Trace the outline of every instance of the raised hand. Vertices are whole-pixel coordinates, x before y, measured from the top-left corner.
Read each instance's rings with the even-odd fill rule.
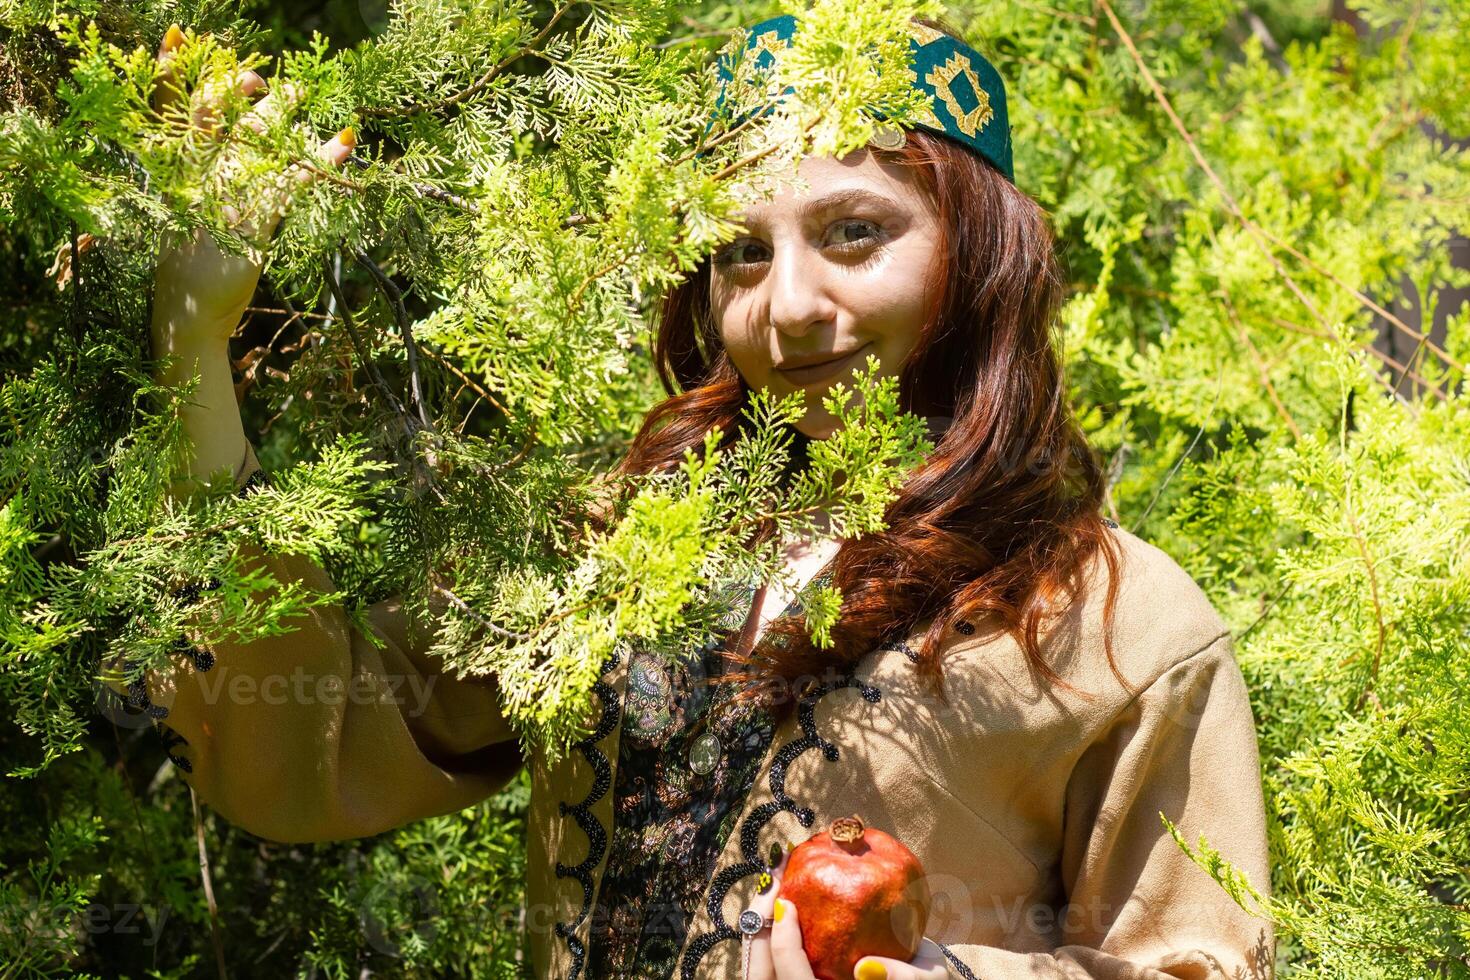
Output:
[[[255,290],[262,267],[259,259],[250,255],[229,255],[219,249],[209,234],[200,229],[189,241],[167,247],[160,254],[155,280],[155,342],[167,349],[190,348],[197,342],[225,341],[239,322]],[[170,28],[159,47],[160,83],[155,91],[154,110],[183,117],[205,139],[221,139],[228,136],[221,121],[221,108],[228,94],[218,86],[199,86],[187,92],[173,66],[190,38],[176,25]],[[318,177],[318,168],[294,165],[287,170],[252,181],[236,200],[220,202],[232,226],[257,253],[266,245],[289,204],[294,186]],[[300,94],[286,84],[266,92],[267,82],[253,70],[241,69],[234,74],[235,91],[248,99],[266,93],[235,124],[259,134],[292,110]],[[335,167],[345,162],[355,146],[355,135],[349,127],[318,146],[317,153],[324,167]],[[218,166],[230,167],[237,157],[230,152],[222,153]]]

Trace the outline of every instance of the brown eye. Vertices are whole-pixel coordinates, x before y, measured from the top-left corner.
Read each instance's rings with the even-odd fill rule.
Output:
[[[881,227],[874,222],[862,219],[843,219],[833,224],[832,228],[839,231],[839,235],[851,239],[834,243],[837,247],[850,250],[875,244],[881,239]]]
[[[747,241],[737,241],[715,253],[714,263],[720,266],[743,265],[764,260],[759,257],[759,243]],[[746,251],[752,246],[757,246],[757,252],[754,257]]]

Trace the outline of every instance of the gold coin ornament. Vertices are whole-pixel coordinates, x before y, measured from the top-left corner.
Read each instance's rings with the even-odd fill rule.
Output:
[[[880,149],[894,151],[902,148],[906,143],[906,136],[900,127],[879,122],[869,143]]]

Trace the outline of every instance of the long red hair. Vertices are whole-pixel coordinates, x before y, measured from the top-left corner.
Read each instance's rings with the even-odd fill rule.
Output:
[[[1042,625],[1077,596],[1086,566],[1100,554],[1110,572],[1104,613],[1106,658],[1124,688],[1133,690],[1115,665],[1110,639],[1119,565],[1117,546],[1099,513],[1106,493],[1103,469],[1074,419],[1053,335],[1065,285],[1043,210],[989,164],[956,142],[915,128],[898,150],[868,149],[885,161],[910,168],[939,215],[941,267],[933,272],[931,305],[916,347],[900,369],[900,397],[905,411],[953,420],[887,511],[887,531],[844,541],[827,570],[844,598],[831,649],[814,647],[800,615],[774,621],[750,656],[726,651],[734,667],[722,681],[763,681],[742,693],[777,687],[799,694],[809,683],[847,669],[885,641],[900,638],[928,623],[915,653],[917,671],[943,700],[941,653],[947,638],[988,620],[1013,635],[1032,667],[1050,682],[1066,684],[1048,664],[1041,647]],[[652,356],[670,397],[649,411],[619,471],[626,474],[667,471],[718,425],[730,440],[738,436],[749,391],[725,350],[710,311],[709,259],[665,296],[657,317]],[[955,35],[945,24],[925,19],[924,23]]]

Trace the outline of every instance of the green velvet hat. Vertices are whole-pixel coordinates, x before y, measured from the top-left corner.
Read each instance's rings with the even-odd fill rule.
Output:
[[[929,98],[929,106],[916,125],[949,138],[972,150],[1014,183],[1011,146],[1004,84],[997,70],[974,49],[947,34],[921,24],[910,23],[909,83]],[[774,49],[788,46],[798,24],[796,17],[787,13],[749,27],[745,53],[754,52],[756,70],[768,69],[774,62]],[[718,65],[721,88],[713,117],[705,130],[706,135],[723,114],[727,86],[733,79],[731,58],[723,55]],[[881,130],[873,144],[890,149],[901,145],[899,132]],[[873,111],[874,119],[886,118],[881,112]],[[795,91],[788,85],[782,95]]]

